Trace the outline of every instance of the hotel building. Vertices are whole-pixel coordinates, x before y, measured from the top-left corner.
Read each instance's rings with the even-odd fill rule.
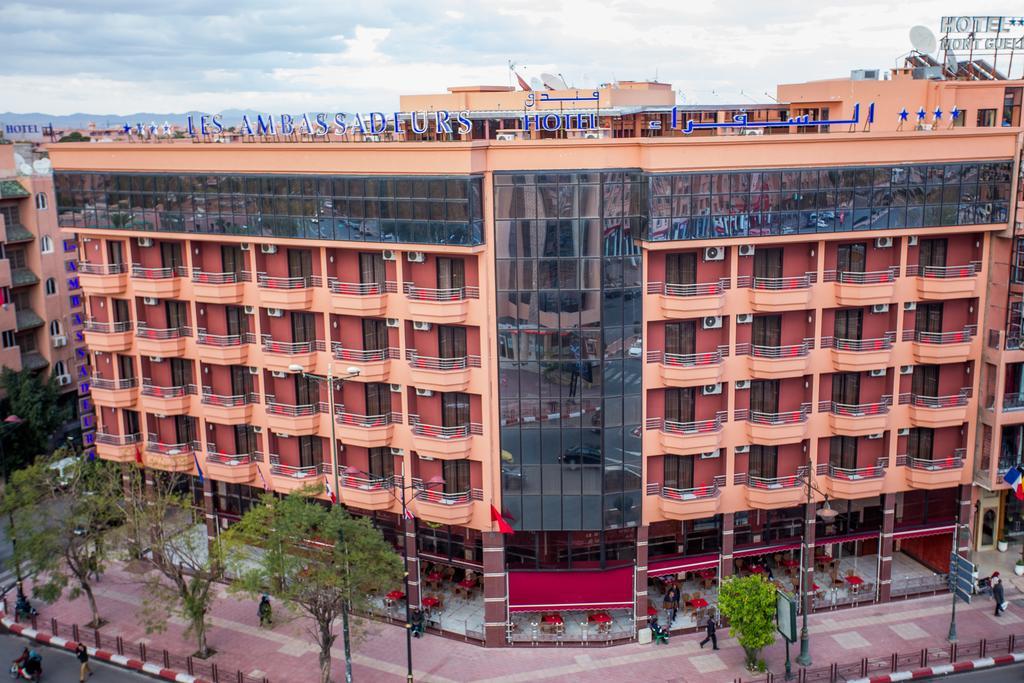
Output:
[[[673,108],[674,94],[664,83],[623,82],[589,91],[528,93],[503,87],[452,88],[447,95],[403,97],[402,111],[467,111],[468,131],[354,135],[330,142],[269,137],[52,145],[61,226],[78,239],[100,458],[191,474],[212,536],[266,490],[287,493],[312,483],[329,486],[354,514],[368,515],[413,557],[410,601],[443,594],[439,625],[490,645],[558,638],[628,637],[660,601],[660,578],[676,575],[713,602],[717,578],[769,564],[784,585],[799,575],[801,539],[817,551],[802,558],[815,607],[885,600],[942,590],[956,523],[975,524],[980,545],[1021,520],[1006,498],[1000,472],[1022,456],[1021,326],[1024,285],[1015,234],[1022,226],[1020,82],[927,79],[910,67],[881,80],[849,79],[779,86],[779,105]],[[480,586],[465,600],[448,599],[446,568],[474,572]],[[584,634],[571,610],[608,610],[614,626]],[[593,122],[588,130],[544,130],[544,113]],[[562,612],[566,629],[546,629],[538,613]],[[516,532],[499,534],[492,507]],[[816,514],[825,504],[839,515],[826,523]],[[403,495],[415,519],[403,523]]]

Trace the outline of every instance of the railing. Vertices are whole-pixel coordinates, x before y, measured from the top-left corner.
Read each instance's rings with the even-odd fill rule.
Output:
[[[389,348],[385,348],[370,350],[343,348],[340,342],[332,342],[332,354],[335,359],[363,363],[384,361],[390,358]]]
[[[191,336],[191,330],[189,327],[155,328],[150,327],[140,324],[136,331],[136,336],[140,338],[155,340],[166,340],[182,338]]]
[[[174,455],[185,454],[193,452],[199,445],[195,442],[188,442],[173,444],[165,443],[153,440],[147,440],[146,447],[147,451],[164,455]]]
[[[961,407],[967,405],[970,394],[970,390],[966,389],[954,395],[936,396],[927,396],[915,394],[911,394],[910,399],[910,404],[916,407],[920,407],[936,409],[955,407]]]
[[[142,387],[142,395],[145,396],[159,398],[178,398],[196,393],[196,388],[193,384],[172,386],[161,386],[149,384],[144,380]]]
[[[253,333],[247,332],[231,335],[217,335],[209,334],[205,329],[201,328],[197,332],[197,344],[214,347],[223,348],[235,347],[253,343],[255,338]]]
[[[307,417],[317,414],[319,408],[318,404],[308,404],[298,405],[278,403],[273,401],[269,396],[266,405],[266,411],[268,415],[295,417]]]
[[[809,351],[809,346],[807,342],[799,344],[781,346],[766,346],[751,344],[749,350],[749,355],[760,358],[775,359],[802,357],[808,355]]]
[[[943,458],[935,459],[911,457],[907,456],[906,465],[912,469],[934,471],[941,471],[957,469],[963,467],[963,459],[966,453],[964,448],[954,450],[953,455]]]
[[[295,479],[304,479],[316,477],[324,473],[324,463],[310,466],[292,466],[273,461],[276,456],[271,456],[271,460],[270,471],[273,476],[277,476]]]
[[[848,271],[838,271],[835,277],[835,281],[842,284],[875,284],[892,283],[895,279],[895,272],[891,269],[886,270],[862,272]]]
[[[806,289],[810,287],[811,281],[810,275],[805,274],[798,276],[776,277],[754,277],[752,281],[752,287],[756,290],[770,290],[774,291],[798,289]]]
[[[418,355],[415,350],[407,350],[407,358],[413,368],[420,369],[443,371],[452,370],[462,370],[471,367],[480,367],[480,361],[479,356],[468,356],[449,358],[444,358],[424,356]]]
[[[92,377],[90,380],[91,388],[105,390],[121,390],[135,388],[138,384],[138,378],[134,377],[118,379],[109,379],[98,377]]]
[[[447,493],[425,488],[416,492],[416,497],[427,502],[442,505],[465,505],[470,503],[472,499],[471,491],[467,491],[454,493]]]
[[[908,271],[913,270],[912,274],[920,277],[942,279],[952,279],[972,277],[976,275],[980,264],[976,262],[966,264],[957,266],[908,266]]]
[[[695,367],[719,364],[722,360],[722,354],[720,350],[689,354],[676,354],[666,353],[662,354],[662,364],[666,366],[677,367]]]
[[[690,284],[679,284],[656,282],[650,282],[647,286],[647,294],[659,294],[672,297],[692,297],[715,296],[722,294],[726,288],[726,284],[729,280],[722,280],[718,282]]]
[[[461,425],[449,427],[425,424],[417,421],[412,427],[413,434],[420,436],[437,439],[444,440],[464,439],[469,437],[471,428],[470,425]]]
[[[192,273],[192,282],[206,284],[231,284],[251,281],[251,275],[248,271],[234,272],[206,272],[194,267]]]
[[[251,393],[246,394],[228,395],[213,394],[204,390],[201,396],[201,400],[202,404],[223,407],[237,407],[258,402],[256,395]]]
[[[747,420],[753,424],[764,425],[788,425],[806,422],[808,418],[807,413],[810,411],[805,406],[800,409],[791,411],[772,413],[750,410]]]
[[[257,274],[257,285],[262,288],[291,290],[292,289],[303,289],[320,285],[321,280],[319,276],[312,275],[308,276],[282,277],[270,276],[263,272]]]
[[[78,271],[83,274],[108,275],[112,275],[124,273],[128,270],[125,263],[113,263],[105,264],[101,263],[79,262],[78,267]]]
[[[392,423],[392,417],[391,413],[379,415],[363,415],[339,410],[336,414],[337,423],[342,425],[366,428],[370,428],[386,426]]]
[[[380,295],[397,291],[397,283],[389,281],[382,284],[377,282],[361,283],[343,282],[334,277],[328,277],[328,288],[331,293],[355,296],[371,296]]]
[[[184,266],[170,267],[145,267],[137,265],[132,265],[131,274],[132,278],[147,279],[167,279],[185,276],[186,272]]]
[[[892,337],[888,335],[882,338],[864,339],[845,339],[834,337],[831,338],[831,348],[842,351],[861,352],[866,352],[884,350],[888,350],[892,348]]]
[[[419,301],[430,301],[445,302],[460,301],[472,298],[479,298],[479,291],[478,287],[468,287],[441,289],[435,288],[426,288],[414,286],[410,283],[405,283],[405,292],[408,298]]]
[[[85,331],[108,334],[127,332],[133,330],[133,325],[132,321],[109,322],[102,322],[91,320],[86,320],[84,327]]]
[[[808,475],[806,466],[798,467],[797,474],[786,476],[768,477],[746,476],[746,486],[753,488],[764,489],[773,489],[794,488],[805,484],[804,478]]]
[[[321,342],[317,341],[288,342],[275,340],[269,335],[262,335],[261,339],[263,351],[288,355],[293,355],[310,353],[318,349]]]
[[[885,477],[885,468],[879,465],[857,468],[843,468],[828,464],[827,475],[835,479],[850,480],[869,479]]]
[[[207,452],[206,461],[230,467],[249,465],[255,461],[255,456],[251,453],[240,453],[232,454],[213,452]]]
[[[1004,394],[1002,407],[1004,411],[1007,411],[1024,409],[1024,395],[1018,393]]]
[[[141,434],[137,433],[131,434],[114,434],[103,432],[96,432],[95,437],[95,442],[99,444],[119,446],[125,446],[138,443],[141,439]]]
[[[665,420],[661,420],[661,431],[672,434],[704,434],[717,432],[722,429],[722,420],[720,416],[716,416],[715,418],[703,420],[684,422]]]
[[[720,492],[716,481],[710,485],[695,487],[684,489],[662,486],[660,493],[661,497],[672,500],[692,500],[712,498],[718,496]]]
[[[341,472],[339,481],[342,487],[353,488],[363,490],[384,490],[391,489],[393,484],[392,478],[386,477],[376,477],[366,474],[351,474],[346,470]]]
[[[834,415],[852,417],[859,417],[888,414],[892,401],[892,396],[885,395],[880,402],[859,404],[846,404],[835,402],[829,402],[829,412]]]
[[[910,333],[914,342],[925,344],[957,344],[970,342],[973,335],[970,327],[963,330],[940,332],[932,332],[913,330],[908,330],[904,333]]]

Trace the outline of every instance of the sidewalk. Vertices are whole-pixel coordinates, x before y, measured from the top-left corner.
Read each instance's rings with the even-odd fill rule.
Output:
[[[571,681],[617,680],[729,682],[740,676],[755,677],[742,671],[743,650],[722,630],[719,652],[699,649],[700,636],[674,636],[668,646],[630,644],[612,647],[487,649],[467,643],[429,635],[413,642],[415,680],[443,682],[496,681],[503,683],[546,680]],[[949,624],[950,599],[947,595],[812,615],[810,619],[811,653],[815,666],[854,663],[863,658],[944,646]],[[283,621],[286,611],[275,601],[275,627],[271,630],[257,627],[256,602],[229,596],[221,586],[208,640],[217,653],[215,660],[222,669],[238,670],[256,677],[267,676],[272,683],[298,683],[317,680],[316,652],[302,620]],[[195,650],[194,642],[183,637],[184,620],[172,618],[165,633],[147,635],[137,616],[145,590],[138,575],[115,563],[98,584],[97,595],[101,615],[111,622],[100,631],[106,639],[118,635],[185,656]],[[353,646],[355,681],[404,681],[405,672],[405,633],[401,627],[355,618],[354,625],[362,635]],[[970,606],[958,605],[957,625],[961,644],[1014,635],[1024,644],[1024,601],[1018,588],[1009,588],[1006,598],[1012,602],[1007,615],[993,617],[994,602],[980,598]],[[40,626],[53,616],[62,622],[83,624],[91,618],[84,598],[48,606],[40,603]],[[763,654],[772,672],[782,673],[785,655],[781,640]],[[335,680],[343,679],[343,654],[340,636],[335,650]]]

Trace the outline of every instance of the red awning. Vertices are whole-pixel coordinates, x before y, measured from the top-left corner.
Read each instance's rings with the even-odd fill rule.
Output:
[[[800,548],[800,541],[794,541],[773,545],[759,545],[735,550],[733,554],[733,558],[738,558],[764,555],[778,552],[782,552]]]
[[[955,525],[950,524],[936,527],[921,529],[914,529],[895,531],[893,535],[893,539],[906,539],[915,538],[952,533],[955,529]]]
[[[815,540],[815,545],[817,546],[871,539],[878,539],[881,531],[875,530],[874,531],[854,532],[846,535],[820,538]]]
[[[548,572],[530,571],[512,571],[508,573],[509,609],[513,612],[534,612],[559,610],[630,609],[634,608],[634,568],[630,566],[604,571],[552,571]]]
[[[720,555],[716,553],[703,555],[655,561],[650,563],[647,574],[651,578],[687,571],[693,571],[712,568],[718,568],[720,560]]]

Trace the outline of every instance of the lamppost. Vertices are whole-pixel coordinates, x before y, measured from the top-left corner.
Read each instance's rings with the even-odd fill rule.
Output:
[[[800,652],[796,659],[797,663],[805,667],[810,666],[812,662],[809,649],[808,614],[810,610],[810,604],[809,593],[806,589],[809,546],[807,540],[814,520],[807,517],[807,510],[813,502],[813,493],[816,492],[824,496],[824,505],[816,514],[826,523],[833,521],[838,514],[829,504],[829,496],[813,483],[814,463],[809,457],[807,471],[802,478],[806,488],[806,502],[807,506],[804,511],[804,530],[801,542],[801,568],[799,585],[801,596],[802,622],[800,637]],[[813,558],[810,558],[811,565],[813,568]]]

